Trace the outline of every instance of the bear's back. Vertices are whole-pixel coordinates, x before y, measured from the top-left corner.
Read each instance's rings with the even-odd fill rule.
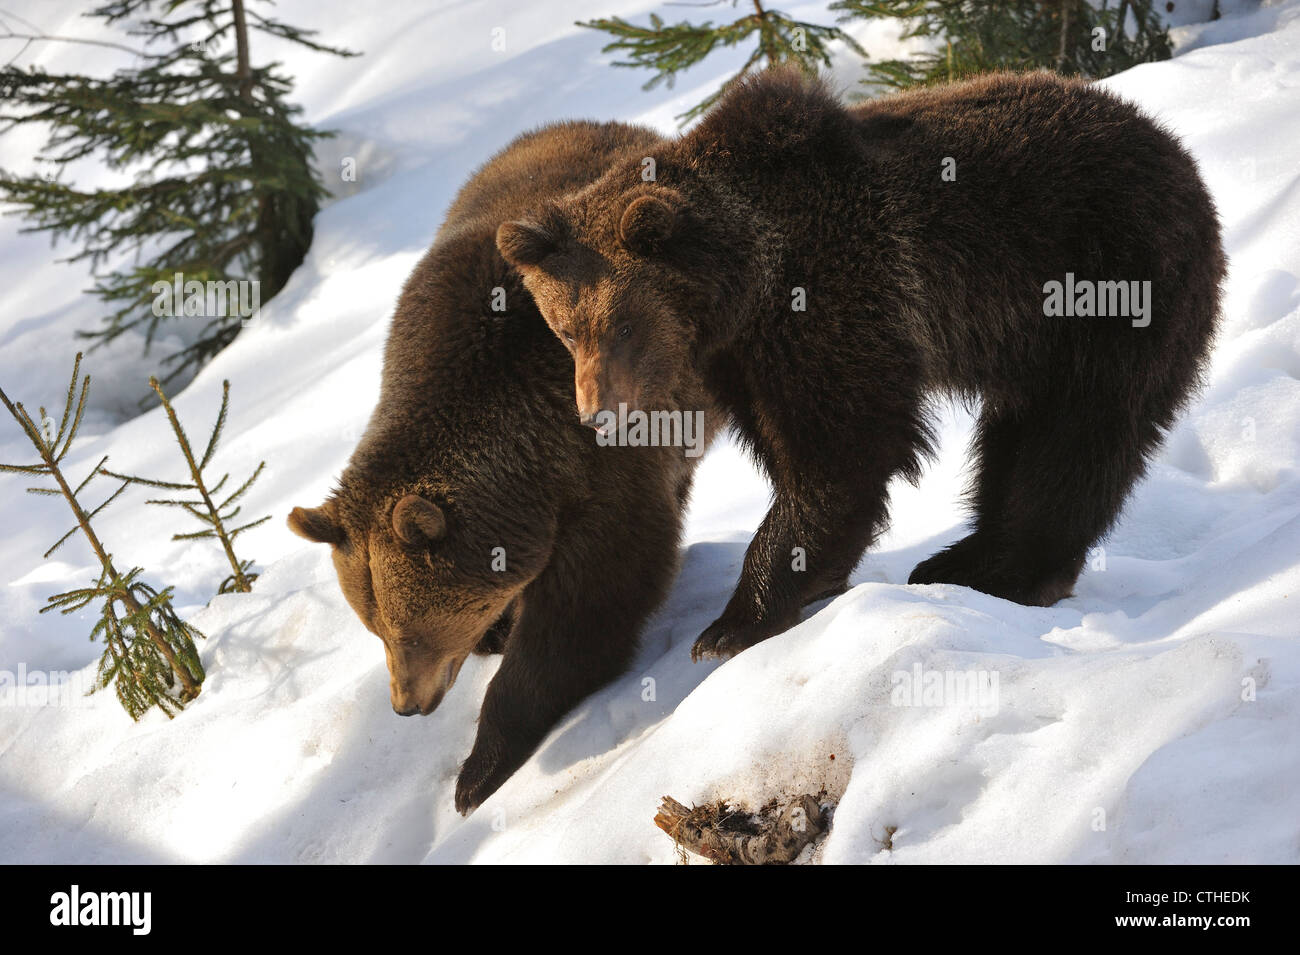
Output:
[[[571,480],[576,486],[590,483],[591,435],[578,424],[572,398],[573,359],[546,325],[516,273],[498,254],[494,237],[499,223],[599,178],[616,157],[654,148],[663,138],[650,129],[617,123],[570,121],[549,126],[520,136],[481,167],[457,194],[434,241],[404,285],[386,343],[380,399],[342,483],[362,487],[400,483],[416,475],[434,474],[449,484],[472,484],[474,471],[488,461],[496,484],[525,484],[529,478]],[[626,456],[605,454],[600,460],[619,468]]]
[[[604,123],[578,120],[557,123],[522,134],[479,168],[453,199],[438,237],[482,221],[490,225],[494,235],[496,226],[533,208],[539,204],[577,190],[601,177],[616,156],[635,149],[650,151],[663,143],[663,137],[650,128],[612,122]]]

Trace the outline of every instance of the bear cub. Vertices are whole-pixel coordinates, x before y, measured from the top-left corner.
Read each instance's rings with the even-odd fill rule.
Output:
[[[454,801],[465,814],[485,800],[520,766],[565,712],[623,672],[632,658],[642,624],[668,591],[677,566],[679,535],[698,447],[599,447],[595,434],[579,422],[572,403],[573,363],[494,244],[498,225],[546,197],[557,197],[593,181],[623,154],[640,157],[662,143],[654,131],[620,124],[575,122],[555,125],[521,137],[487,163],[459,193],[432,247],[415,268],[401,293],[386,345],[380,399],[336,489],[320,507],[293,509],[288,525],[306,539],[330,545],[342,591],[362,622],[382,640],[390,676],[391,705],[400,715],[430,714],[449,691],[470,652],[503,652],[502,663],[486,690],[473,749],[460,771]],[[680,377],[672,400],[698,408],[708,404],[698,384]],[[705,416],[704,443],[721,422]]]
[[[725,610],[694,644],[693,657],[732,655],[796,623],[801,605],[840,590],[886,521],[886,485],[897,474],[915,482],[932,444],[927,402],[944,394],[978,405],[970,534],[916,566],[909,583],[955,583],[1028,605],[1049,605],[1071,593],[1089,548],[1111,528],[1129,491],[1198,382],[1214,335],[1225,263],[1215,209],[1194,162],[1173,136],[1128,103],[1101,88],[1043,73],[993,75],[845,107],[817,80],[775,69],[738,84],[695,127],[656,153],[656,181],[644,182],[640,159],[618,163],[595,183],[499,228],[498,248],[519,271],[550,326],[575,357],[577,410],[585,421],[619,406],[670,407],[676,382],[697,375],[756,456],[773,484],[773,504],[748,548],[738,585]]]

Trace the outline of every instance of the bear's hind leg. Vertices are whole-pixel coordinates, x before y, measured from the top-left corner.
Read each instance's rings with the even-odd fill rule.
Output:
[[[1000,527],[1005,546],[1004,568],[1013,599],[1032,605],[1047,606],[1070,594],[1091,548],[1110,531],[1135,483],[1144,475],[1148,456],[1158,448],[1171,413],[1163,407],[1146,408],[1136,402],[1130,407],[1107,403],[1110,396],[1090,395],[1072,400],[1062,396],[1028,420],[1012,473]]]
[[[1090,549],[1112,526],[1132,486],[1144,473],[1146,456],[1158,445],[1161,434],[1157,416],[1144,416],[1126,408],[1105,405],[1095,395],[1073,400],[1060,396],[1028,407],[1015,418],[988,425],[989,443],[979,445],[982,469],[975,495],[977,511],[976,533],[917,567],[912,578],[946,572],[944,580],[1027,605],[1048,606],[1070,594]]]

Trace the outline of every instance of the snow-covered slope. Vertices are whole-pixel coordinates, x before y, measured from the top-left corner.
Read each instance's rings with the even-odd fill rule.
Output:
[[[1180,31],[1193,51],[1108,81],[1175,129],[1193,151],[1219,205],[1232,264],[1222,333],[1206,392],[1178,427],[1074,597],[1050,609],[1025,608],[959,588],[903,586],[913,564],[962,532],[958,502],[970,416],[952,408],[943,413],[943,452],[919,488],[895,487],[893,530],[857,569],[856,586],[790,631],[724,664],[692,665],[688,647],[728,598],[746,544],[766,508],[766,485],[730,444],[706,457],[695,490],[681,575],[627,675],[571,712],[524,768],[468,820],[454,814],[451,792],[494,661],[472,658],[437,713],[401,720],[390,711],[382,650],[343,602],[326,551],[290,536],[282,520],[291,505],[319,503],[353,448],[376,396],[381,348],[394,298],[455,190],[476,164],[522,129],[567,116],[648,120],[664,126],[737,64],[721,53],[670,91],[640,92],[644,75],[607,66],[599,36],[570,24],[597,15],[643,16],[656,5],[638,0],[408,4],[283,1],[278,14],[367,54],[346,63],[282,49],[311,120],[341,131],[320,157],[342,196],[320,214],[313,253],[281,296],[176,401],[194,432],[215,412],[222,378],[232,379],[233,406],[219,465],[238,474],[265,457],[269,466],[247,507],[276,517],[240,542],[265,570],[253,594],[208,598],[224,573],[207,544],[170,542],[170,517],[122,502],[98,522],[118,558],[176,586],[191,620],[209,635],[201,650],[209,676],[201,697],[173,722],[157,714],[133,725],[108,693],[62,708],[0,703],[0,861],[675,861],[672,844],[650,823],[660,796],[763,802],[775,794],[825,790],[838,805],[821,862],[1300,861],[1300,825],[1293,810],[1300,758],[1292,739],[1300,714],[1300,1],[1291,0]],[[45,596],[89,577],[90,556],[75,542],[46,563],[39,556],[68,522],[62,502],[20,494],[24,481],[0,480],[0,671],[78,671],[94,662],[89,617],[36,616]],[[59,403],[76,346],[70,333],[95,321],[81,269],[53,264],[46,244],[0,225],[0,269],[9,307],[0,319],[0,383],[30,406]],[[78,474],[105,453],[120,470],[177,472],[159,413],[124,420],[152,367],[130,344],[89,357],[96,402],[72,466]],[[924,674],[973,674],[987,695],[972,702],[899,699],[916,667]],[[61,0],[21,12],[52,34],[86,30]],[[29,458],[16,427],[0,420],[0,461]],[[0,162],[22,169],[36,140],[0,139]],[[358,158],[359,182],[337,183],[340,157]],[[827,22],[821,3],[788,11]],[[50,48],[40,62],[66,65],[69,51]],[[493,28],[505,28],[506,51],[491,50]],[[835,77],[847,87],[854,72],[842,62]]]

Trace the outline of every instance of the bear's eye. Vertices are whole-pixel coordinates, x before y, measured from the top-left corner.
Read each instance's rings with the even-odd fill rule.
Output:
[[[561,333],[563,338],[566,342],[571,344],[575,343],[575,339],[573,335],[570,331],[566,329]]]
[[[628,324],[624,324],[618,329],[617,336],[621,339],[625,339],[629,337],[631,333],[631,326]]]

